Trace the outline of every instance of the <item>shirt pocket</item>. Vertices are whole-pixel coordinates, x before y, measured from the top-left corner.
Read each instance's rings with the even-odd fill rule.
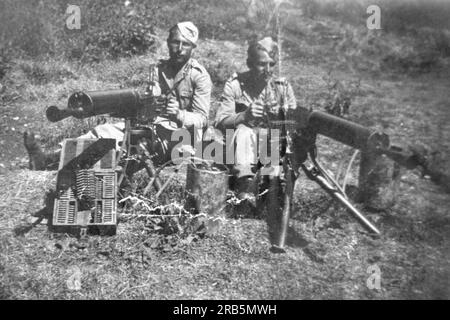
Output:
[[[179,90],[180,108],[183,109],[188,109],[191,107],[193,96],[193,90],[187,88],[183,88]]]

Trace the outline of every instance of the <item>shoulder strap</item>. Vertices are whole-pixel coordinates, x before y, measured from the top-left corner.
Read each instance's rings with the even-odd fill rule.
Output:
[[[275,93],[277,97],[280,101],[281,105],[285,105],[284,104],[287,99],[286,100],[287,94],[288,82],[286,78],[278,78],[274,80],[274,83]]]
[[[159,83],[159,76],[158,69],[156,64],[150,64],[149,69],[149,73],[148,84],[149,88],[150,88],[154,86],[158,83]]]

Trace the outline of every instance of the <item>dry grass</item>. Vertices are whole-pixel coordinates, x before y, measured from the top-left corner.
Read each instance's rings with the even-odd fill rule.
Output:
[[[266,220],[226,211],[222,225],[214,233],[204,235],[191,222],[195,219],[164,217],[148,217],[145,209],[128,205],[122,210],[116,235],[109,237],[91,236],[85,239],[50,232],[44,220],[37,224],[35,215],[42,216],[46,192],[55,187],[56,172],[36,172],[25,170],[26,156],[19,132],[29,129],[39,132],[46,147],[53,148],[62,137],[73,136],[96,123],[92,121],[65,120],[57,124],[49,124],[44,118],[43,110],[50,104],[64,105],[71,91],[141,86],[148,63],[166,54],[163,47],[145,56],[87,65],[55,60],[45,61],[15,60],[5,79],[6,91],[1,95],[4,113],[0,120],[2,151],[0,172],[5,187],[0,199],[0,298],[5,299],[335,299],[450,299],[450,293],[450,222],[448,212],[450,196],[415,171],[403,172],[395,206],[383,213],[364,212],[382,231],[382,237],[375,238],[362,231],[361,227],[311,182],[302,177],[298,180],[295,192],[294,213],[290,225],[287,254],[270,253]],[[346,67],[333,69],[333,77],[345,84],[361,78],[361,93],[352,100],[351,119],[371,127],[382,126],[396,142],[419,143],[450,154],[448,69],[414,77],[379,73],[376,77],[352,67],[351,60],[345,60]],[[326,40],[313,45],[314,34],[309,34],[311,39],[298,37],[299,47],[292,47],[293,52],[300,48],[306,54],[294,60],[287,55],[283,61],[284,73],[292,82],[300,104],[306,106],[319,101],[327,92],[327,77],[333,52]],[[225,80],[232,71],[241,69],[246,61],[243,43],[204,40],[195,54],[209,70],[216,85],[214,96],[218,95]],[[354,150],[321,137],[318,142],[320,159],[335,172],[342,163],[350,159]],[[168,189],[166,201],[182,204],[186,172],[181,171]],[[381,269],[381,290],[369,290],[366,285],[368,267],[375,264]],[[75,291],[67,281],[76,279],[79,273],[81,288]],[[350,185],[356,184],[357,161],[349,178]],[[172,228],[177,222],[189,227],[183,234]],[[313,57],[316,52],[323,52],[325,59]],[[161,226],[172,231],[161,235]],[[298,39],[292,36],[287,42]]]
[[[12,185],[10,191],[2,197],[0,279],[0,296],[5,299],[322,299],[355,299],[430,298],[445,299],[449,297],[448,275],[449,222],[446,210],[450,200],[431,184],[419,185],[412,191],[406,182],[401,189],[408,192],[399,196],[397,206],[391,211],[382,215],[370,214],[384,232],[381,238],[374,238],[366,233],[340,209],[336,208],[317,187],[303,180],[297,185],[294,216],[291,222],[287,254],[270,253],[265,220],[225,218],[215,235],[183,237],[176,233],[164,236],[154,231],[154,219],[143,217],[145,210],[131,212],[121,217],[116,236],[109,237],[91,236],[86,239],[79,239],[63,234],[50,233],[46,225],[38,224],[31,229],[23,228],[33,221],[31,216],[41,209],[45,191],[54,186],[55,172],[14,171],[3,178]],[[382,271],[381,290],[369,290],[366,286],[367,268],[376,263]],[[81,288],[74,291],[67,282],[79,271]],[[179,181],[174,181],[174,188],[184,184],[182,175]]]

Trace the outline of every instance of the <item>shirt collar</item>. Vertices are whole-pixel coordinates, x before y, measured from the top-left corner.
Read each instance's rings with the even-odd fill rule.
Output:
[[[171,89],[169,86],[169,82],[165,72],[168,67],[169,69],[169,60],[165,60],[163,66],[162,70],[161,68],[161,73],[167,86],[172,90],[174,90],[177,86],[187,75],[192,66],[192,58],[190,58],[185,64],[178,72],[173,79],[173,85]]]

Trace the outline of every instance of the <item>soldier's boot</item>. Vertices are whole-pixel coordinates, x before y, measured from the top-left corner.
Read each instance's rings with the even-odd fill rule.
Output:
[[[59,160],[60,155],[60,151],[49,153],[44,153],[41,147],[38,142],[37,142],[33,133],[25,132],[23,136],[24,138],[24,145],[28,153],[29,157],[29,166],[30,170],[53,170],[57,168]]]
[[[236,187],[237,195],[238,199],[243,201],[251,205],[252,208],[256,208],[255,184],[255,180],[253,176],[244,176],[246,177],[241,177],[236,180]]]

